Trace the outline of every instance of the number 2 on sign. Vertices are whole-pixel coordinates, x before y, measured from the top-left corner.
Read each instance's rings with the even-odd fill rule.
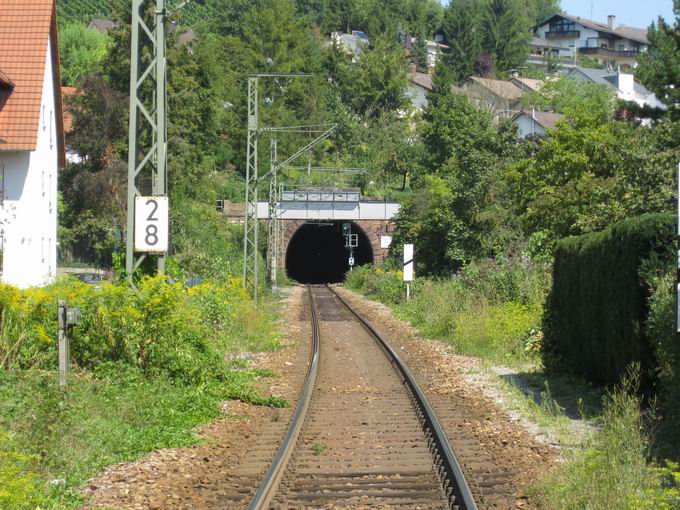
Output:
[[[145,240],[147,244],[151,246],[155,246],[158,242],[158,227],[154,224],[149,224],[146,228],[146,235]],[[146,203],[147,206],[152,205],[153,209],[147,218],[147,221],[154,222],[158,221],[158,218],[154,217],[155,214],[158,208],[158,202],[152,199],[148,199]]]
[[[167,252],[168,246],[168,198],[163,196],[137,196],[135,199],[135,249],[137,252],[158,253],[162,253]]]

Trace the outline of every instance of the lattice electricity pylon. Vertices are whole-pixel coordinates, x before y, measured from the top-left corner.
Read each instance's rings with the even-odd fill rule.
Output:
[[[243,285],[245,289],[249,291],[255,303],[258,303],[259,276],[258,271],[259,259],[258,242],[259,232],[258,209],[258,188],[259,184],[312,148],[321,141],[329,137],[338,125],[329,124],[283,127],[259,127],[259,78],[291,78],[312,77],[308,74],[295,74],[261,73],[248,76],[248,124],[247,147],[246,188],[244,224],[244,236]],[[263,176],[258,176],[258,140],[261,133],[300,132],[312,133],[316,132],[321,134],[281,163],[274,166]]]
[[[165,23],[167,15],[166,0],[132,0],[130,100],[127,215],[126,268],[128,279],[132,280],[133,274],[148,255],[144,254],[136,255],[134,249],[134,217],[135,197],[144,194],[167,195],[167,134],[166,117],[167,109],[166,86],[166,38]],[[165,255],[156,255],[159,273],[163,273],[165,268]],[[148,61],[141,58],[146,49],[151,57]],[[149,12],[154,5],[153,12]]]
[[[279,201],[277,196],[278,192],[277,176],[277,172],[273,171],[270,179],[269,186],[269,216],[268,229],[267,252],[267,269],[270,283],[272,287],[276,287],[277,279],[278,256],[277,243],[278,222],[279,220],[277,206]],[[277,159],[277,141],[274,137],[271,141],[271,154],[270,158],[272,170],[276,167]]]

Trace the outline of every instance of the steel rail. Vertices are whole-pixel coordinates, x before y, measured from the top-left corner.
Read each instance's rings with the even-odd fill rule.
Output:
[[[270,467],[265,476],[248,508],[252,510],[267,508],[275,494],[291,455],[295,447],[312,395],[318,370],[319,359],[320,333],[315,301],[311,286],[307,285],[310,300],[312,331],[312,346],[311,359],[304,385],[290,424],[281,444],[277,450]]]
[[[418,408],[422,413],[424,423],[423,427],[431,434],[435,449],[441,460],[444,473],[440,473],[445,492],[449,487],[446,486],[450,483],[455,500],[454,506],[463,510],[478,510],[475,502],[460,465],[440,423],[426,396],[417,383],[409,370],[396,352],[377,330],[331,287],[326,286],[335,296],[362,325],[378,343],[402,377],[405,383],[411,392]]]

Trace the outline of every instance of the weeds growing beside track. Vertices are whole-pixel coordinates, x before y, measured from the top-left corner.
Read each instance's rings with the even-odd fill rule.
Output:
[[[495,362],[510,363],[525,362],[535,357],[538,351],[541,336],[540,329],[543,306],[550,276],[547,266],[520,259],[511,259],[502,261],[485,261],[469,265],[458,275],[445,279],[418,279],[413,286],[413,300],[406,302],[404,296],[404,286],[400,272],[371,268],[367,266],[359,267],[349,274],[346,281],[346,286],[394,307],[397,314],[412,323],[424,336],[447,341],[458,353],[479,356]]]
[[[103,284],[99,289],[68,279],[46,288],[23,291],[0,285],[0,508],[71,508],[80,505],[82,484],[108,464],[135,459],[141,454],[161,448],[187,446],[197,441],[193,428],[220,415],[220,402],[230,398],[272,406],[286,405],[282,400],[257,393],[253,381],[273,374],[252,368],[246,359],[226,360],[226,352],[271,350],[278,344],[273,315],[266,307],[255,308],[236,282],[221,284],[208,283],[187,289],[159,277],[142,280],[136,293],[125,285]],[[70,377],[68,391],[60,392],[57,387],[56,360],[56,300],[65,298],[83,311],[83,321],[70,332],[72,359],[76,366]]]

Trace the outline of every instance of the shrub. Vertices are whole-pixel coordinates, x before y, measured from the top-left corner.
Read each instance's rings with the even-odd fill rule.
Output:
[[[121,362],[137,367],[149,376],[163,376],[183,384],[198,385],[228,377],[224,356],[226,350],[270,347],[275,343],[273,318],[265,312],[257,309],[233,280],[221,285],[206,283],[187,290],[162,276],[142,279],[136,292],[125,284],[103,284],[98,289],[68,278],[46,288],[21,291],[5,285],[0,285],[0,366],[7,368],[56,368],[57,328],[56,304],[58,299],[65,299],[70,306],[81,307],[82,322],[70,331],[72,361],[81,367],[92,368],[106,361]]]
[[[654,377],[656,366],[653,343],[643,328],[649,309],[648,301],[649,285],[641,276],[641,269],[655,252],[660,260],[667,260],[673,257],[672,250],[676,222],[672,215],[648,214],[625,220],[604,231],[559,241],[556,248],[553,272],[553,289],[547,301],[544,328],[545,333],[543,354],[546,367],[573,370],[596,383],[614,383],[620,379],[628,365],[634,362],[641,364],[644,388],[648,388]]]
[[[31,469],[35,460],[33,456],[16,452],[7,435],[0,431],[0,508],[11,510],[18,509],[39,508],[42,500],[39,494],[37,484],[37,477]]]
[[[360,267],[347,276],[345,284],[349,287],[388,304],[398,304],[398,310],[418,328],[423,335],[448,341],[461,353],[479,355],[507,362],[511,358],[518,359],[534,355],[536,344],[541,338],[540,326],[544,296],[549,284],[549,272],[544,264],[536,264],[525,258],[504,259],[479,261],[468,265],[453,277],[444,279],[417,278],[413,285],[413,298],[406,303],[400,273],[367,267]]]
[[[405,297],[405,285],[401,272],[396,270],[386,270],[382,268],[373,268],[369,265],[364,265],[356,268],[346,276],[346,285],[350,288],[358,291],[370,296],[374,296],[379,300],[385,303],[397,304]]]
[[[668,509],[677,508],[680,473],[673,464],[660,468],[648,465],[646,458],[649,450],[649,438],[645,430],[645,420],[640,410],[641,400],[636,396],[638,380],[635,372],[631,371],[624,379],[623,384],[609,396],[605,403],[601,430],[590,436],[584,443],[581,449],[570,453],[565,463],[536,487],[537,497],[545,508],[558,509],[588,508],[594,510],[625,509]]]

